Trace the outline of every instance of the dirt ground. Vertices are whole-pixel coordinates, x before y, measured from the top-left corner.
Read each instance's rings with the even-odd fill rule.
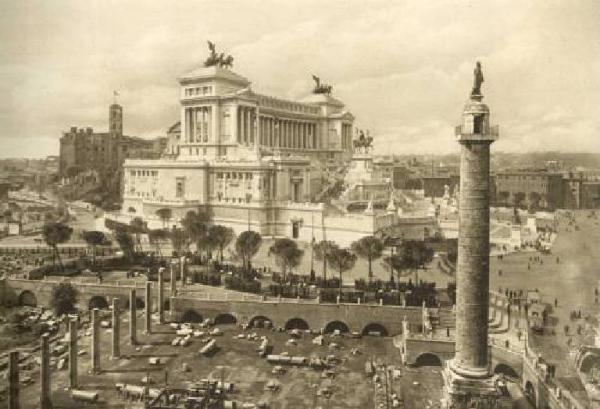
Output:
[[[374,408],[374,384],[364,371],[366,359],[398,367],[403,375],[394,385],[394,392],[404,397],[407,409],[435,407],[438,402],[441,391],[440,368],[403,368],[400,363],[400,355],[391,338],[365,337],[359,339],[325,336],[326,346],[318,346],[311,343],[315,335],[305,334],[297,341],[297,345],[286,345],[288,334],[265,329],[253,329],[244,331],[237,325],[219,325],[224,334],[215,338],[220,349],[211,357],[201,356],[198,352],[203,344],[200,338],[192,338],[192,342],[186,347],[171,347],[171,341],[175,336],[174,331],[167,325],[155,326],[155,333],[149,336],[139,333],[139,344],[137,348],[130,346],[128,338],[127,314],[123,314],[121,334],[121,348],[122,358],[115,360],[110,359],[111,330],[102,329],[101,342],[101,365],[103,372],[98,375],[90,375],[90,337],[85,335],[85,329],[80,330],[79,349],[87,352],[79,358],[80,385],[82,389],[99,391],[103,404],[89,407],[131,407],[116,393],[115,384],[119,382],[141,385],[143,377],[148,373],[157,388],[165,385],[165,373],[169,387],[185,387],[206,378],[222,379],[235,384],[235,392],[229,395],[229,399],[241,402],[268,402],[273,409],[294,408]],[[277,354],[286,351],[293,356],[299,355],[304,357],[334,355],[340,360],[334,370],[334,377],[323,378],[322,372],[308,368],[287,366],[287,373],[280,375],[272,374],[273,365],[255,351],[259,343],[234,337],[243,332],[267,336],[274,348],[272,353]],[[55,407],[78,408],[80,404],[71,402],[66,391],[68,371],[64,369],[52,371]],[[22,409],[37,408],[39,397],[39,367],[35,364],[32,371],[21,371],[21,377],[31,377],[34,382],[21,390]],[[263,389],[269,380],[275,380],[282,385],[278,392],[268,392]],[[334,392],[329,399],[317,396],[316,392],[325,386]],[[160,357],[162,362],[155,366],[149,364],[148,357]],[[338,344],[340,349],[331,349],[326,345],[332,342]],[[143,316],[138,317],[138,328],[141,327]],[[360,352],[355,355],[350,352],[355,348]],[[184,363],[190,371],[184,372]]]

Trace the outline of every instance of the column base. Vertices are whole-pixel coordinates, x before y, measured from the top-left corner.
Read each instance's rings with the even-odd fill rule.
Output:
[[[452,366],[452,361],[449,361],[444,369],[443,374],[444,382],[441,409],[510,409],[514,406],[512,400],[508,394],[505,387],[503,388],[497,376],[492,375],[488,373],[486,377],[482,377],[480,371],[475,371],[478,377],[469,377],[455,371]]]

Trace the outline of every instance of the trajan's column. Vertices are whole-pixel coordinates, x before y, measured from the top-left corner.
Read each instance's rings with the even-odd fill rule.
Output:
[[[482,102],[481,85],[484,78],[478,61],[474,74],[474,83],[469,100],[464,107],[461,125],[456,127],[456,137],[461,146],[460,165],[459,234],[458,243],[456,316],[455,357],[447,365],[444,371],[444,390],[443,407],[450,409],[495,409],[502,406],[503,400],[489,368],[488,343],[489,265],[489,212],[490,146],[497,138],[498,134],[497,128],[489,126],[489,108]]]

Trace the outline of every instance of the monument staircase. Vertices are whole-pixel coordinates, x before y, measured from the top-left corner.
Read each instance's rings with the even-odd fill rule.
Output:
[[[454,329],[455,327],[455,315],[453,311],[451,310],[442,310],[438,316],[438,321],[435,326],[441,329],[445,329],[447,328]]]
[[[336,168],[328,172],[327,179],[321,191],[316,194],[314,198],[314,202],[318,203],[327,201],[328,202],[332,199],[339,197],[340,191],[340,183],[343,187],[343,183],[348,167],[347,165],[341,165]]]

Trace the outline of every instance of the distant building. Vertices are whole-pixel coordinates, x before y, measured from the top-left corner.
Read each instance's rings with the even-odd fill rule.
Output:
[[[61,178],[69,178],[86,171],[95,171],[103,178],[113,181],[112,187],[117,188],[121,179],[122,165],[126,158],[147,159],[158,158],[166,148],[168,138],[146,139],[123,135],[123,108],[116,103],[109,106],[109,128],[107,132],[95,132],[91,127],[83,128],[72,127],[69,131],[65,132],[60,140],[59,174]]]
[[[424,192],[425,197],[430,197],[439,198],[443,197],[446,189],[450,189],[451,192],[459,183],[459,178],[457,174],[453,176],[425,176],[421,177],[421,185]]]
[[[515,171],[505,171],[496,173],[496,200],[498,204],[502,205],[522,207],[527,207],[532,206],[541,209],[554,209],[563,207],[563,174],[550,172],[543,170],[517,170]]]
[[[600,208],[600,181],[596,180],[594,181],[586,181],[582,182],[581,189],[581,208],[586,209],[596,209]]]
[[[170,156],[175,156],[179,154],[179,146],[181,138],[181,122],[178,121],[170,127],[167,131],[167,139],[165,153]]]
[[[11,184],[7,182],[0,182],[0,203],[8,201],[8,197],[9,199],[8,193],[11,187]]]
[[[393,178],[392,176],[393,184],[394,189],[407,189],[409,188],[408,184],[410,179],[413,172],[405,166],[399,164],[395,164],[393,168]]]
[[[569,172],[563,177],[563,182],[564,207],[568,209],[595,209],[600,208],[600,179],[596,176],[590,176],[586,175],[582,172]]]

